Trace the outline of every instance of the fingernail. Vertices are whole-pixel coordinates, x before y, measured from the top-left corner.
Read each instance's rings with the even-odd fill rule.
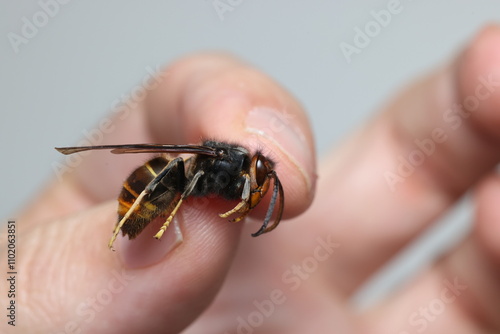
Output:
[[[153,238],[167,218],[162,217],[153,220],[135,239],[129,240],[127,236],[118,238],[116,250],[118,252],[125,267],[133,269],[150,266],[162,261],[163,259],[183,242],[183,236],[181,228],[182,222],[182,212],[178,212],[160,240]]]
[[[270,141],[296,166],[303,176],[308,190],[312,190],[313,184],[311,175],[314,173],[314,152],[309,148],[305,135],[300,128],[296,125],[294,120],[295,116],[285,110],[279,111],[275,109],[267,107],[256,107],[248,113],[246,120],[246,131],[250,133],[264,138]]]

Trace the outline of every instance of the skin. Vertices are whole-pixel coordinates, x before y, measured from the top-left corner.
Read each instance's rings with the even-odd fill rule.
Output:
[[[218,54],[201,54],[179,60],[164,70],[161,83],[122,120],[115,114],[113,129],[100,144],[135,143],[195,143],[205,137],[245,144],[251,150],[260,149],[278,162],[276,169],[286,192],[285,221],[272,233],[252,239],[267,208],[268,198],[251,214],[251,224],[230,224],[216,216],[236,204],[210,198],[208,202],[188,200],[181,208],[178,220],[184,240],[175,246],[173,229],[169,229],[161,242],[151,239],[162,222],[155,222],[134,242],[119,238],[113,253],[106,246],[116,219],[116,195],[129,172],[147,159],[144,155],[112,155],[108,152],[89,153],[77,167],[64,174],[64,181],[53,180],[18,216],[18,320],[16,332],[45,333],[179,333],[238,333],[239,321],[254,321],[253,333],[490,333],[500,330],[498,314],[500,295],[500,178],[493,170],[500,156],[500,28],[492,25],[482,30],[455,59],[405,88],[377,115],[323,159],[316,170],[312,133],[304,110],[291,95],[265,75],[231,57]],[[358,314],[349,306],[349,299],[360,285],[451,206],[465,191],[472,189],[476,207],[473,229],[467,239],[378,306]],[[447,136],[415,171],[392,189],[384,178],[384,172],[397,170],[398,154],[407,157],[416,148],[414,141],[430,137],[434,129],[442,128]],[[443,118],[444,111],[476,93],[479,76],[487,76],[496,72],[496,89],[454,129]],[[334,244],[331,253],[319,248],[319,239]],[[457,279],[458,290],[445,289]],[[1,321],[1,331],[13,329]],[[0,308],[8,307],[3,293]],[[256,303],[265,309],[258,317]],[[408,320],[416,312],[416,317],[417,323]],[[4,234],[0,248],[6,247]]]

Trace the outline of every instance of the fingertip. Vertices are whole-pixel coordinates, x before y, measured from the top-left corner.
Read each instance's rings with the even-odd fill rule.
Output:
[[[151,130],[160,143],[166,137],[172,138],[173,132],[177,143],[197,143],[204,139],[212,139],[242,145],[252,152],[261,151],[275,162],[277,173],[285,189],[286,205],[284,217],[296,216],[305,210],[312,201],[315,188],[316,174],[316,160],[313,137],[307,116],[301,106],[290,94],[268,77],[245,64],[227,55],[213,54],[201,54],[178,61],[171,66],[168,78],[148,100]],[[255,212],[265,212],[259,208]]]
[[[146,228],[135,238],[131,240],[126,236],[119,235],[115,243],[117,253],[125,268],[134,269],[148,267],[160,262],[170,253],[174,251],[177,247],[183,243],[184,239],[181,227],[182,223],[182,213],[178,213],[175,217],[164,235],[160,240],[153,237],[160,229],[166,218],[161,217],[150,222]]]
[[[128,269],[137,269],[155,266],[169,260],[172,255],[179,256],[187,251],[189,254],[194,249],[201,249],[214,247],[221,248],[217,245],[235,247],[241,229],[240,224],[232,224],[220,218],[215,212],[225,212],[232,203],[226,203],[220,199],[211,199],[205,197],[201,198],[189,198],[184,200],[183,204],[170,223],[158,238],[158,234],[167,219],[165,215],[160,216],[150,221],[138,235],[131,239],[128,235],[123,235],[120,230],[113,246],[123,266]],[[205,251],[215,256],[213,249]],[[230,249],[229,254],[234,254],[234,249]],[[210,242],[206,242],[206,238],[211,238]],[[187,262],[193,262],[192,258]]]
[[[272,147],[276,150],[267,153],[277,161],[277,170],[282,172],[277,176],[284,179],[288,185],[287,190],[287,197],[293,203],[298,203],[292,210],[288,210],[287,215],[294,216],[300,213],[310,204],[313,199],[316,181],[316,162],[315,151],[303,129],[294,120],[298,113],[292,112],[286,109],[282,110],[257,106],[249,111],[246,117],[245,124],[245,130],[251,137],[255,137],[256,142],[265,142],[267,147]],[[292,180],[286,176],[298,174],[299,178]]]

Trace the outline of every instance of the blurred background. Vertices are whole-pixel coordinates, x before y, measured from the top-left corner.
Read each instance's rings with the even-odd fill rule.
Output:
[[[273,77],[292,92],[308,110],[315,134],[320,155],[335,147],[345,136],[370,118],[387,100],[407,84],[453,57],[481,27],[490,22],[500,22],[500,2],[493,0],[420,1],[416,0],[353,1],[217,0],[189,1],[129,1],[25,0],[0,2],[0,65],[1,113],[0,132],[2,185],[1,189],[0,214],[3,223],[37,192],[47,179],[55,177],[54,169],[63,158],[52,147],[74,145],[104,117],[158,68],[183,55],[203,50],[224,50],[237,55]],[[469,201],[465,198],[452,212],[381,271],[353,300],[359,307],[365,307],[405,280],[465,234],[469,227],[471,210]]]

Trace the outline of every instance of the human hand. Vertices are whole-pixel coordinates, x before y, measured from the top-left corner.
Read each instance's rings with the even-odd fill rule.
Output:
[[[500,29],[492,27],[483,31],[457,61],[413,85],[378,116],[324,160],[319,169],[319,183],[315,192],[315,158],[308,121],[299,104],[274,82],[245,65],[226,56],[202,55],[184,59],[167,69],[160,83],[140,105],[126,115],[115,113],[114,128],[100,144],[138,143],[194,143],[204,136],[239,143],[253,150],[259,147],[278,162],[276,169],[285,189],[285,218],[292,218],[307,209],[315,193],[316,200],[306,214],[282,223],[275,231],[255,239],[249,236],[259,224],[228,224],[216,215],[231,206],[217,199],[209,202],[190,200],[182,207],[179,218],[184,241],[174,247],[176,232],[170,228],[160,243],[152,238],[157,229],[151,225],[137,240],[118,239],[116,254],[106,248],[116,218],[116,196],[127,174],[147,159],[137,155],[110,156],[109,152],[92,152],[60,182],[56,180],[18,217],[20,282],[19,331],[34,333],[137,333],[177,333],[190,324],[185,333],[298,333],[311,332],[364,333],[415,332],[422,327],[410,324],[408,317],[441,296],[445,279],[465,287],[425,329],[430,333],[452,332],[457,333],[485,332],[500,328],[497,315],[499,290],[498,284],[500,259],[498,211],[494,202],[500,187],[499,177],[491,173],[499,157],[496,147],[500,95],[497,81],[491,81],[489,97],[481,99],[477,112],[448,121],[442,118],[447,109],[478,93],[478,77],[489,78],[499,71],[500,51]],[[411,285],[380,306],[363,314],[355,314],[347,303],[351,294],[373,273],[452,204],[460,194],[479,183],[474,234]],[[398,155],[408,156],[415,148],[414,139],[431,138],[435,128],[444,129],[447,139],[435,144],[435,151],[402,182],[387,183],[384,173],[398,170]],[[257,221],[268,207],[262,203],[254,212]],[[485,96],[488,87],[479,90]]]
[[[244,238],[225,284],[214,303],[185,334],[215,333],[491,333],[500,331],[499,305],[500,295],[500,214],[498,201],[500,197],[500,177],[493,171],[500,157],[500,113],[500,27],[491,26],[484,29],[454,61],[413,84],[393,100],[380,114],[328,155],[320,165],[315,201],[305,214],[284,223],[278,231],[258,240]],[[380,305],[359,314],[348,302],[359,286],[448,209],[468,189],[473,189],[476,208],[473,231],[466,239],[407,286],[398,290]],[[457,108],[457,104],[469,105],[472,111]],[[210,332],[204,328],[214,328],[214,324],[222,324]],[[245,225],[243,236],[252,226]],[[399,155],[408,162],[402,164]]]

